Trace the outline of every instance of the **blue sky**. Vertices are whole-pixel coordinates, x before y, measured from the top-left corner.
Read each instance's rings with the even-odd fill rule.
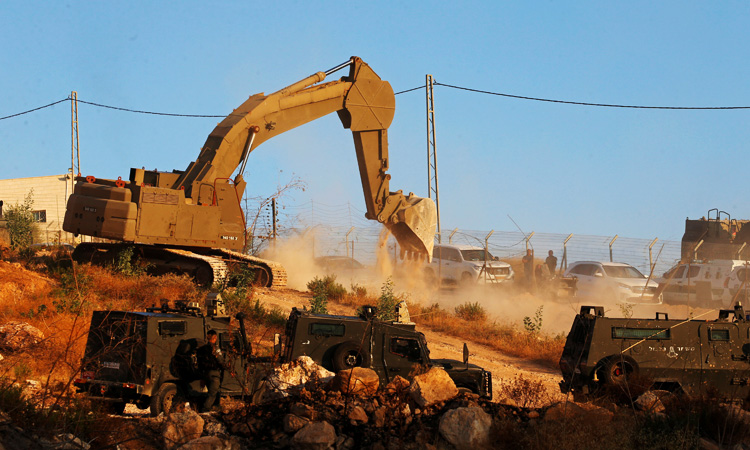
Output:
[[[587,102],[660,106],[750,106],[750,65],[748,55],[750,3],[744,2],[319,2],[76,2],[2,2],[0,18],[0,85],[0,118],[59,100],[76,90],[81,100],[140,110],[192,114],[225,115],[255,92],[270,92],[358,55],[398,91],[422,85],[428,72],[443,83],[517,95]],[[745,194],[749,110],[713,111],[678,111],[598,108],[527,101],[472,93],[439,86],[435,90],[439,181],[443,229],[517,230],[509,215],[526,231],[680,239],[685,217],[698,218],[715,206],[739,218],[750,218],[750,201]],[[129,167],[184,169],[193,159],[219,119],[159,117],[79,105],[80,143],[83,173],[103,178],[128,177]],[[351,135],[332,114],[263,144],[250,156],[247,194],[268,195],[295,174],[309,186],[288,201],[364,206]],[[70,159],[70,104],[66,103],[0,122],[0,179],[65,173]],[[425,95],[422,89],[397,96],[397,112],[389,133],[392,188],[427,196]]]

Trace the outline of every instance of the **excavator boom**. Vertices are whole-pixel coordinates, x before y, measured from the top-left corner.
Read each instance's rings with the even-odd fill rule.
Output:
[[[93,177],[80,178],[69,200],[63,228],[70,232],[120,241],[182,249],[219,248],[242,251],[245,244],[245,224],[240,202],[245,189],[244,170],[250,153],[261,144],[277,135],[334,112],[338,114],[343,126],[352,131],[366,205],[366,217],[384,224],[396,238],[403,252],[415,258],[431,258],[436,221],[436,209],[432,200],[390,191],[387,131],[395,112],[395,98],[391,86],[358,57],[352,57],[349,61],[326,72],[318,72],[269,95],[261,93],[251,96],[217,125],[208,137],[197,159],[183,171],[163,172],[131,169],[129,180],[98,180]],[[327,75],[348,66],[349,74],[338,80],[323,82]]]

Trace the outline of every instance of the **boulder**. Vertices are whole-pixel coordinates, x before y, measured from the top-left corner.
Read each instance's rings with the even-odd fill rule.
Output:
[[[299,450],[327,450],[333,446],[337,439],[337,437],[333,426],[327,422],[323,421],[324,422],[309,423],[296,433],[292,439],[292,447]]]
[[[44,338],[44,334],[38,329],[26,323],[20,322],[8,322],[0,327],[0,348],[11,353],[19,351],[40,344]]]
[[[373,425],[378,428],[385,426],[387,409],[385,406],[381,406],[374,411],[373,416]]]
[[[409,389],[411,383],[405,378],[398,375],[392,379],[385,388],[386,392],[391,393],[396,393],[404,391]]]
[[[301,429],[311,421],[306,418],[301,417],[294,414],[285,414],[283,421],[283,428],[286,433],[295,433]]]
[[[359,424],[368,422],[368,418],[367,414],[364,409],[360,406],[355,406],[350,408],[347,414],[347,418],[356,423]]]
[[[458,450],[474,450],[482,448],[488,448],[490,440],[490,430],[492,423],[492,417],[482,409],[477,407],[460,407],[446,412],[440,419],[439,426],[439,431],[442,437],[451,444]]]
[[[375,394],[379,386],[379,378],[376,372],[370,368],[354,367],[356,368],[339,371],[336,375],[332,382],[333,388],[345,394],[370,395]]]
[[[548,409],[544,417],[544,421],[558,421],[563,419],[576,417],[594,423],[608,423],[612,421],[614,413],[604,408],[599,407],[589,403],[582,403],[564,402],[555,405]]]
[[[673,396],[669,391],[661,390],[652,390],[642,393],[635,401],[635,405],[642,411],[654,414],[663,413],[666,409],[662,399],[665,401]]]
[[[329,371],[316,363],[308,356],[302,356],[292,362],[283,364],[276,368],[266,378],[255,398],[262,403],[275,400],[289,396],[291,391],[297,390],[309,383],[319,382],[324,383],[328,382],[334,377],[334,373]]]
[[[216,436],[203,436],[188,442],[178,448],[177,450],[228,450],[233,448],[227,445],[228,443]]]
[[[187,408],[182,412],[177,412],[169,414],[165,421],[162,435],[164,446],[167,450],[171,450],[176,449],[189,442],[200,437],[203,432],[205,420],[197,413],[191,409]]]
[[[421,408],[452,399],[458,394],[458,390],[449,375],[442,369],[434,367],[424,374],[415,376],[410,388],[410,394],[412,398]]]

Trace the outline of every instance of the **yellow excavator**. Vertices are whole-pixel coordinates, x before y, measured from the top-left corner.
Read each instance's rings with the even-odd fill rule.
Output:
[[[102,263],[113,262],[125,248],[135,248],[134,254],[149,264],[151,273],[188,273],[199,283],[207,286],[225,280],[232,265],[240,265],[252,271],[256,285],[281,286],[286,285],[286,273],[280,264],[245,254],[246,228],[245,217],[240,204],[246,184],[243,175],[250,153],[262,143],[277,135],[334,112],[338,115],[344,127],[352,131],[366,205],[366,218],[380,222],[394,235],[401,249],[401,256],[413,259],[431,258],[437,219],[434,202],[430,199],[390,191],[387,132],[395,112],[395,99],[392,87],[357,56],[325,72],[319,72],[269,95],[254,94],[218,124],[207,139],[197,159],[183,171],[161,172],[132,168],[128,180],[109,180],[78,176],[74,191],[68,200],[63,229],[76,235],[92,236],[94,241],[79,244],[74,253],[75,260]],[[338,80],[323,83],[326,76],[347,66],[350,73]]]

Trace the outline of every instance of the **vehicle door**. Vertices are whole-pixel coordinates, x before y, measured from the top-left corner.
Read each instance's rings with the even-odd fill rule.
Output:
[[[415,365],[424,363],[425,359],[417,335],[413,334],[386,333],[384,336],[382,352],[382,360],[385,374],[389,383],[397,374],[408,379]]]
[[[681,286],[681,281],[686,269],[686,265],[679,265],[665,274],[662,283],[664,286],[662,293],[664,301],[668,303],[685,302],[680,292]]]
[[[458,282],[460,278],[461,272],[462,261],[460,253],[458,249],[447,247],[443,247],[441,253],[439,264],[440,264],[439,270],[440,276],[444,281],[448,281],[452,283]]]
[[[249,381],[248,360],[243,339],[239,330],[217,330],[218,334],[218,344],[224,357],[225,367],[223,374],[221,386],[221,392],[224,394],[236,394],[244,392],[250,392],[251,388],[248,385]]]
[[[743,346],[747,339],[745,335],[741,339],[737,323],[731,322],[709,322],[701,324],[699,329],[701,350],[702,385],[717,389],[721,393],[725,395],[731,394],[741,385],[747,385],[749,381],[747,363],[744,356]]]
[[[578,281],[576,285],[577,289],[577,296],[582,297],[591,297],[595,296],[595,284],[594,275],[597,265],[593,264],[578,264],[570,270],[569,274],[576,277]]]

